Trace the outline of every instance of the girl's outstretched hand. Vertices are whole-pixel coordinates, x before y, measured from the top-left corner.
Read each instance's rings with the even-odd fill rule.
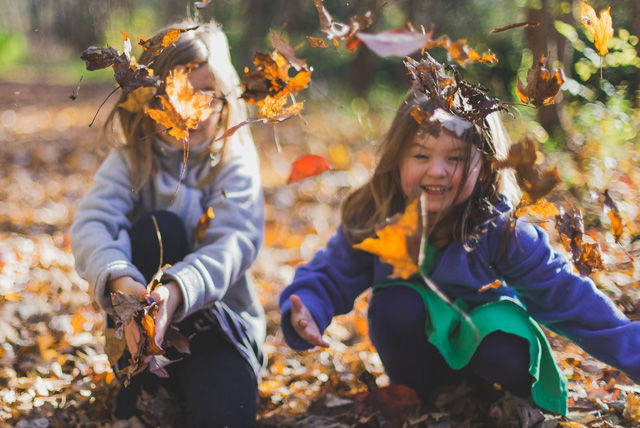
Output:
[[[172,280],[164,284],[159,285],[150,295],[158,304],[158,310],[155,321],[155,335],[154,339],[156,344],[161,347],[166,332],[178,307],[183,304],[183,294],[177,282]]]
[[[124,276],[109,281],[107,285],[107,290],[113,293],[115,293],[119,291],[127,295],[138,295],[139,297],[143,297],[147,295],[146,287],[142,284],[136,281],[132,277]],[[131,355],[135,355],[138,349],[139,344],[141,340],[141,334],[137,324],[132,320],[124,326],[124,330],[125,340],[129,351]]]
[[[322,336],[316,323],[311,314],[298,296],[294,294],[291,294],[290,299],[292,305],[291,310],[291,322],[294,329],[300,337],[309,343],[315,346],[325,347],[329,347],[328,343],[322,339]]]

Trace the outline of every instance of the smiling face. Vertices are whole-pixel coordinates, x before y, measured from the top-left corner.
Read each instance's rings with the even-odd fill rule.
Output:
[[[190,147],[195,147],[203,143],[211,140],[216,134],[221,113],[224,105],[224,101],[213,97],[222,97],[218,90],[212,71],[206,64],[200,66],[188,73],[188,78],[195,94],[198,92],[204,93],[211,97],[211,101],[210,106],[214,109],[212,114],[198,124],[197,128],[189,130],[188,142]],[[162,137],[167,143],[173,147],[183,149],[183,140],[179,140],[171,136],[167,132],[162,132]],[[156,131],[161,131],[166,128],[162,125],[155,123]],[[183,66],[179,66],[174,69],[187,69]]]
[[[427,211],[434,213],[443,211],[469,198],[478,180],[481,170],[481,154],[475,146],[471,147],[470,155],[466,153],[469,144],[445,132],[441,132],[439,136],[435,137],[429,134],[418,133],[413,140],[405,158],[400,165],[400,176],[402,189],[407,197],[412,194],[415,188],[419,188],[426,196]],[[468,155],[468,171],[465,175],[465,159]]]

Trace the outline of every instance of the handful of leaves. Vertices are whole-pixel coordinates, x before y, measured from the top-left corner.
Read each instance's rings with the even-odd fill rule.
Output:
[[[125,387],[129,384],[131,377],[145,370],[153,359],[165,354],[165,350],[158,346],[154,340],[155,332],[155,320],[158,310],[158,303],[148,296],[160,285],[160,280],[165,270],[170,265],[165,265],[158,272],[147,286],[147,295],[142,297],[132,294],[128,295],[121,292],[111,293],[111,298],[116,327],[112,329],[107,329],[107,337],[106,352],[112,365],[120,359],[126,347],[126,342],[124,338],[124,327],[131,322],[135,323],[140,330],[141,338],[136,351],[129,360],[129,365],[121,370],[118,374],[125,377]],[[188,339],[182,335],[176,327],[171,325],[165,334],[163,344],[166,348],[173,346],[181,353],[190,354]],[[168,376],[162,367],[171,361],[165,358],[155,362],[156,373],[161,376]]]

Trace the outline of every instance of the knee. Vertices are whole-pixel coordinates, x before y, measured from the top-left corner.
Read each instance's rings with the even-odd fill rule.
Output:
[[[402,342],[409,338],[418,335],[424,335],[424,330],[426,314],[424,302],[419,294],[414,290],[408,287],[394,286],[382,290],[371,298],[368,315],[371,338],[379,338],[385,340],[392,340],[396,342]]]

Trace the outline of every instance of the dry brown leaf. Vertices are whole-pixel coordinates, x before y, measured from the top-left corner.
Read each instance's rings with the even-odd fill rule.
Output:
[[[180,34],[189,31],[199,28],[199,26],[185,29],[179,28],[173,28],[162,31],[150,39],[140,38],[139,43],[143,50],[144,50],[155,56],[159,55],[164,49],[170,46],[178,40]]]
[[[612,230],[616,243],[618,243],[623,233],[624,225],[621,217],[619,211],[617,204],[612,198],[609,193],[608,188],[604,193],[605,198],[604,205],[604,209],[610,218]]]
[[[529,70],[527,74],[527,82],[526,86],[518,79],[516,90],[516,94],[522,102],[526,104],[531,103],[537,107],[554,103],[554,99],[565,80],[563,71],[558,68],[552,76],[550,72],[546,67],[547,59],[542,55],[534,67]]]
[[[492,54],[485,53],[480,55],[468,45],[466,39],[460,39],[454,42],[446,35],[444,35],[435,40],[429,41],[424,45],[423,49],[428,50],[439,47],[444,47],[455,61],[461,66],[463,67],[473,62],[492,63],[498,62],[497,58]]]

